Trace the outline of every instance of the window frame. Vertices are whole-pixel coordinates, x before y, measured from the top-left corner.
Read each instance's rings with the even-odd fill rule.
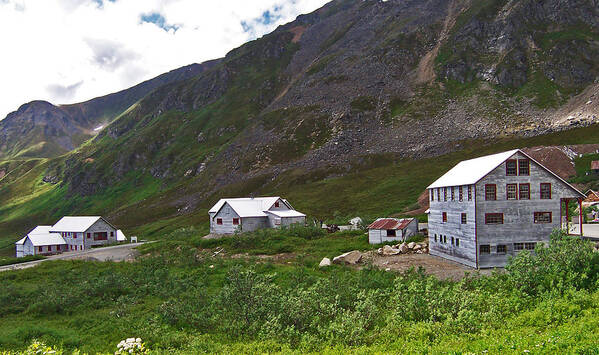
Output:
[[[446,203],[447,199],[447,187],[444,187],[444,200]]]
[[[530,184],[531,183],[522,183],[518,184],[518,199],[521,200],[530,200],[531,193]],[[528,189],[527,193],[527,197],[525,198],[522,197],[522,192],[521,188],[522,186],[526,186]]]
[[[524,250],[534,251],[536,248],[536,242],[524,242]],[[530,247],[532,244],[532,248]]]
[[[223,219],[221,218],[217,218],[216,220],[216,224],[219,225],[223,225]]]
[[[233,218],[232,220],[232,224],[235,225],[239,225],[240,220],[238,219],[240,218]]]
[[[502,213],[485,213],[485,225],[499,225],[504,224],[504,214]],[[498,217],[496,216],[500,216],[500,222],[494,223],[489,222],[489,219],[492,217]]]
[[[519,168],[518,160],[516,159],[508,159],[505,164],[506,168],[506,176],[518,176],[518,166]],[[514,163],[515,165],[513,174],[510,174],[509,162],[510,163]]]
[[[442,221],[443,223],[447,223],[448,218],[447,217],[447,212],[442,212]]]
[[[472,199],[472,185],[468,185],[468,201],[471,201]]]
[[[548,200],[552,199],[552,184],[550,183],[540,183],[539,197],[544,200]],[[543,197],[543,186],[547,186],[548,185],[549,187],[549,197]]]
[[[502,255],[507,254],[507,245],[503,244],[501,244],[496,246],[496,254],[500,254]],[[498,250],[500,249],[501,246],[503,249],[502,251]]]
[[[460,246],[460,240],[461,239],[457,238],[455,240],[455,246],[458,247]]]
[[[462,202],[463,200],[463,186],[459,186],[458,190],[460,191],[458,191],[459,197],[459,201]]]
[[[518,200],[519,194],[518,184],[514,183],[508,183],[510,184],[506,184],[506,200]],[[510,193],[509,188],[512,187],[516,190],[512,193],[514,193],[514,198],[510,198]]]
[[[467,224],[467,213],[461,213],[461,224]]]
[[[434,200],[434,189],[430,189],[430,201],[433,202]]]
[[[533,217],[533,223],[536,224],[551,224],[552,222],[552,212],[548,211],[540,211],[538,212],[534,212]],[[539,222],[538,220],[538,216],[544,215],[548,214],[549,218],[550,219],[546,222]]]
[[[275,201],[274,206],[275,208],[279,208],[280,207],[280,203],[277,199],[277,201]]]
[[[455,187],[452,186],[451,189],[451,201],[455,201]]]
[[[440,202],[441,202],[441,189],[439,188],[437,188],[437,201]]]
[[[523,242],[519,242],[517,243],[513,243],[514,245],[514,251],[520,251],[524,250],[524,244]]]
[[[530,159],[519,159],[518,158],[517,163],[518,176],[530,176]],[[523,174],[521,171],[521,163],[524,162],[526,163],[526,170],[527,170],[526,174]]]
[[[482,254],[489,255],[490,253],[490,249],[491,249],[489,244],[483,244],[479,245],[479,254],[482,255]]]
[[[495,184],[485,184],[485,201],[496,201],[497,199],[497,185]],[[488,198],[488,193],[489,195],[488,189],[492,187],[494,189],[493,194],[494,197],[492,199]]]

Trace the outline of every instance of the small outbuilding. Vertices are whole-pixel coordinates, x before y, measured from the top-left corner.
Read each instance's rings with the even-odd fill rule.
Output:
[[[368,226],[369,244],[379,244],[391,241],[404,241],[405,239],[418,233],[418,220],[414,218],[399,219],[395,218],[379,218]]]

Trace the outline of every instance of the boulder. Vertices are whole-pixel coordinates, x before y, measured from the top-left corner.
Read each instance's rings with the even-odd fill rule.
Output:
[[[354,251],[348,252],[340,255],[333,258],[333,263],[338,264],[351,264],[349,265],[357,264],[361,261],[362,255],[359,251],[355,250]]]
[[[319,264],[319,267],[326,267],[331,265],[331,260],[328,258],[324,257]]]
[[[383,248],[378,248],[377,251],[378,254],[381,255],[383,254]]]
[[[416,244],[417,243],[411,242],[407,244],[407,247],[410,249],[414,249],[414,248]]]
[[[413,250],[417,251],[422,249],[422,246],[420,244],[416,244],[413,249]]]
[[[409,248],[405,243],[402,243],[399,247],[399,251],[403,254],[408,253],[410,249]]]
[[[392,248],[392,247],[388,245],[384,245],[382,249],[382,254],[385,255],[396,255],[400,253],[400,250],[398,249]]]

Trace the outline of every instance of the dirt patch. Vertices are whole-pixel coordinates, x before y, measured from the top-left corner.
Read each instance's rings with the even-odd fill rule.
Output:
[[[491,270],[477,270],[449,260],[427,254],[404,254],[389,256],[381,256],[374,252],[363,253],[364,262],[371,262],[373,265],[386,270],[398,272],[404,272],[412,268],[417,268],[422,267],[426,274],[432,275],[442,280],[450,279],[453,280],[460,280],[468,274],[482,274],[487,275],[491,273]]]
[[[294,37],[292,39],[292,43],[298,43],[306,29],[306,26],[297,26],[292,28],[289,31],[294,34]]]
[[[7,173],[3,170],[0,170],[0,179],[2,179],[6,174]]]
[[[278,263],[290,263],[291,261],[296,260],[297,256],[295,253],[283,253],[271,255],[260,254],[258,255],[252,255],[248,253],[240,253],[238,254],[234,254],[229,256],[230,258],[235,259],[240,259],[253,258],[266,261],[270,261]]]

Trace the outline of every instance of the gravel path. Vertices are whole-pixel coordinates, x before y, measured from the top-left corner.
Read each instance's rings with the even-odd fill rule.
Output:
[[[0,272],[3,271],[23,269],[33,267],[45,261],[52,260],[83,260],[106,261],[127,261],[132,260],[139,254],[134,248],[145,243],[143,242],[139,243],[130,243],[107,247],[97,248],[89,250],[68,252],[51,256],[45,259],[17,264],[2,266],[0,268]]]

